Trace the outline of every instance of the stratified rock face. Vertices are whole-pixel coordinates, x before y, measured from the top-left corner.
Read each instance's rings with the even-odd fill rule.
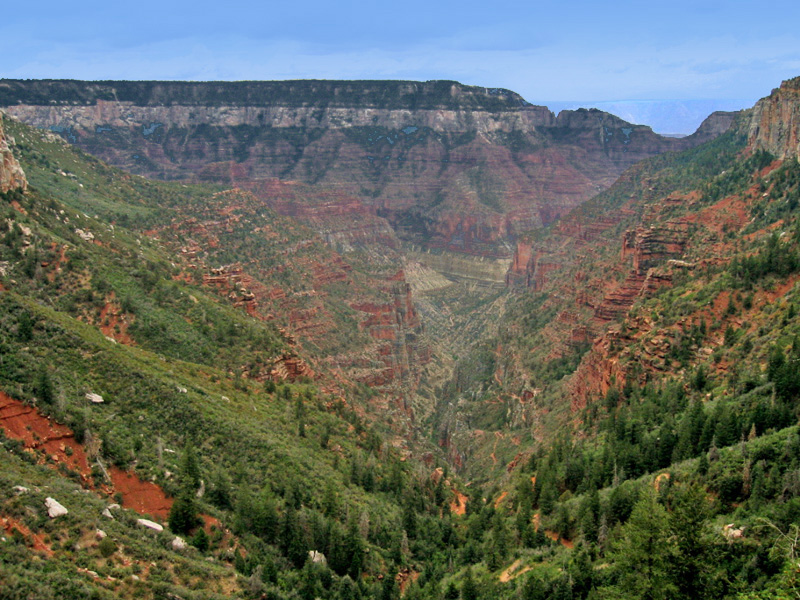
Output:
[[[633,125],[598,110],[563,111],[557,117],[545,107],[533,106],[509,90],[471,87],[452,82],[317,82],[313,81],[216,83],[32,81],[4,80],[0,82],[0,106],[27,123],[54,131],[96,156],[133,172],[157,178],[207,180],[240,185],[258,193],[258,182],[275,178],[322,185],[353,197],[391,225],[401,240],[429,249],[499,259],[510,259],[517,234],[548,224],[609,185],[630,165],[653,154],[692,147],[724,129],[724,115],[686,139],[661,138],[646,127]]]
[[[3,120],[2,113],[0,113],[0,192],[4,193],[14,189],[20,189],[24,192],[27,188],[27,181],[24,173],[21,167],[11,151],[9,145],[9,141],[5,135],[2,122]]]
[[[764,149],[774,154],[781,159],[788,157],[800,155],[800,77],[782,82],[781,86],[773,91],[769,96],[758,101],[752,110],[748,138],[750,146],[756,149]]]

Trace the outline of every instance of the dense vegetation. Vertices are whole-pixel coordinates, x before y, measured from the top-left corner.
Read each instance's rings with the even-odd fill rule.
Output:
[[[734,130],[715,141],[685,153],[657,157],[634,167],[613,187],[572,214],[573,221],[590,222],[597,217],[618,214],[617,222],[603,232],[575,269],[555,273],[546,289],[521,295],[507,312],[497,338],[481,342],[456,368],[455,377],[442,389],[449,403],[457,403],[465,422],[497,433],[492,443],[458,441],[470,453],[471,476],[491,483],[504,465],[519,465],[503,487],[490,489],[489,500],[510,489],[497,508],[516,525],[517,558],[543,542],[529,527],[531,515],[552,535],[576,547],[536,561],[561,565],[561,576],[532,578],[517,592],[532,597],[730,597],[739,594],[766,597],[796,589],[795,565],[791,562],[798,507],[798,413],[800,332],[794,283],[800,264],[797,201],[799,164],[792,158],[775,169],[775,157],[761,150],[742,156],[743,138]],[[627,274],[617,267],[620,235],[644,219],[678,219],[728,198],[738,198],[751,212],[739,231],[726,224],[720,237],[699,226],[688,230],[687,260],[708,259],[710,244],[717,244],[708,266],[672,271],[672,285],[636,303],[628,316],[619,319],[607,350],[627,377],[613,382],[605,395],[590,397],[583,408],[569,415],[564,406],[576,369],[588,370],[582,359],[598,359],[584,343],[561,344],[558,357],[551,358],[558,317],[565,307],[577,324],[586,323],[593,313],[575,306],[563,290],[593,270],[608,272],[608,278]],[[547,425],[527,428],[518,397],[536,386],[536,407]],[[659,205],[660,197],[693,193],[697,201]],[[538,432],[565,429],[554,441]],[[537,449],[531,454],[520,450],[519,440]],[[540,237],[558,236],[557,226]]]

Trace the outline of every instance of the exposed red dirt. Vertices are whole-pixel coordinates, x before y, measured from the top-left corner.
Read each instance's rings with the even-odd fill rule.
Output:
[[[544,530],[544,535],[554,542],[559,542],[563,546],[569,549],[574,548],[574,543],[570,540],[560,537],[558,533],[554,531]]]
[[[98,324],[103,334],[115,340],[120,343],[130,346],[135,345],[135,341],[127,332],[129,324],[128,320],[128,316],[122,313],[120,308],[113,302],[114,298],[113,293],[107,302],[103,307],[99,315]]]
[[[45,541],[43,533],[34,533],[25,525],[13,517],[1,517],[0,524],[7,535],[11,535],[16,530],[31,542],[31,546],[34,551],[41,552],[49,556],[53,555],[52,549]]]
[[[89,484],[91,471],[84,448],[75,441],[71,430],[42,415],[35,409],[12,398],[0,390],[0,425],[8,437],[21,440],[27,449],[42,451],[56,463],[61,463],[80,473],[85,485]]]
[[[468,499],[466,495],[456,490],[453,491],[455,498],[450,504],[450,508],[451,512],[457,515],[464,515],[466,511],[466,507]]]
[[[404,594],[409,585],[414,582],[419,578],[420,573],[409,568],[405,567],[399,571],[395,578],[400,590],[401,595]]]
[[[656,491],[660,491],[662,484],[668,483],[670,479],[670,473],[661,473],[654,479],[653,486]]]
[[[172,499],[168,498],[160,487],[151,482],[143,481],[133,474],[113,466],[108,469],[112,481],[114,491],[122,494],[122,506],[132,509],[141,514],[148,514],[161,519],[166,519],[172,504]]]
[[[50,465],[62,464],[79,473],[84,486],[93,489],[99,489],[94,485],[91,475],[92,470],[84,447],[75,440],[72,431],[68,428],[39,413],[37,409],[30,407],[0,391],[0,427],[4,428],[6,436],[22,441],[26,449],[44,452],[51,460]],[[121,493],[122,497],[122,504],[142,514],[147,514],[163,519],[168,515],[172,500],[154,483],[143,481],[133,474],[112,466],[107,469],[112,482],[112,486],[100,486],[99,490],[109,494]]]

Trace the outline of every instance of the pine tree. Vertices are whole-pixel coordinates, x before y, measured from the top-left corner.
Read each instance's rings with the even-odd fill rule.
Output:
[[[568,574],[571,582],[571,590],[574,598],[585,598],[588,594],[593,584],[594,574],[589,554],[585,546],[581,545],[575,551],[572,555],[568,570]]]
[[[233,507],[233,503],[231,491],[231,483],[227,475],[222,469],[218,467],[211,472],[208,490],[206,496],[209,502],[215,506],[224,510],[229,510]]]
[[[253,498],[250,489],[246,486],[241,486],[237,493],[235,505],[234,531],[241,535],[252,530],[253,504]]]
[[[42,365],[37,374],[35,385],[35,393],[40,402],[46,405],[51,405],[55,399],[55,393],[53,384],[49,373],[49,369],[46,365]]]
[[[200,487],[201,477],[201,472],[199,462],[194,447],[191,443],[187,443],[185,447],[180,466],[180,484],[185,490],[195,491]]]
[[[208,550],[210,544],[210,540],[203,527],[199,527],[197,532],[194,536],[191,542],[194,547],[196,547],[202,554]]]
[[[585,499],[581,508],[582,515],[580,524],[583,536],[586,542],[592,544],[596,543],[598,539],[600,512],[600,505],[599,494],[595,488]]]
[[[766,498],[766,488],[764,471],[760,462],[753,467],[752,474],[752,483],[749,500],[749,504],[752,508],[757,510],[763,503]]]
[[[380,597],[380,600],[398,600],[400,594],[396,582],[395,577],[390,574],[386,574],[383,579]]]
[[[508,534],[503,517],[500,513],[496,513],[493,522],[492,531],[489,540],[486,554],[488,558],[488,565],[491,570],[497,570],[503,565],[508,553]]]
[[[676,545],[672,550],[671,565],[671,577],[679,593],[678,597],[700,599],[709,597],[709,581],[708,566],[710,562],[707,556],[708,550],[703,539],[708,511],[708,507],[704,492],[698,485],[684,488],[677,488],[675,495],[669,522],[669,527]]]
[[[169,528],[175,533],[180,534],[187,534],[200,523],[197,510],[193,496],[189,491],[183,491],[175,500],[170,510],[168,521]]]
[[[276,541],[280,520],[277,509],[277,505],[269,492],[266,489],[255,502],[252,508],[251,525],[251,532],[270,544]]]
[[[614,546],[611,553],[620,588],[625,590],[633,597],[651,600],[673,597],[674,588],[670,575],[670,559],[672,553],[668,542],[669,532],[669,517],[665,509],[657,501],[654,491],[648,489],[644,495],[636,504],[627,523],[622,527],[622,536]]]
[[[535,575],[531,575],[526,581],[522,590],[522,600],[547,600],[548,596],[548,592],[547,587],[541,579]]]
[[[458,600],[460,595],[459,591],[452,580],[448,584],[443,595],[443,600]]]
[[[471,567],[468,567],[466,572],[464,581],[461,588],[461,600],[478,600],[479,596],[477,586],[473,578]]]
[[[305,539],[305,533],[300,526],[296,509],[290,505],[286,505],[284,511],[283,518],[281,522],[278,542],[283,553],[298,569],[305,563],[308,548]]]
[[[365,553],[365,543],[359,532],[358,522],[354,516],[350,521],[343,545],[344,555],[349,559],[348,572],[354,578],[359,577],[364,565]]]
[[[18,320],[17,333],[18,340],[24,343],[30,341],[33,336],[34,321],[30,314],[26,311],[20,313]]]

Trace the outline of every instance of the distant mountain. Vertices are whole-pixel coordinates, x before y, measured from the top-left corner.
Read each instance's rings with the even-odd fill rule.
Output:
[[[562,110],[575,110],[579,108],[594,108],[612,113],[629,122],[649,126],[656,132],[666,136],[679,135],[683,136],[692,134],[707,116],[714,112],[735,112],[753,105],[753,99],[725,99],[723,100],[630,100],[608,101],[553,101],[544,103],[557,114]]]

